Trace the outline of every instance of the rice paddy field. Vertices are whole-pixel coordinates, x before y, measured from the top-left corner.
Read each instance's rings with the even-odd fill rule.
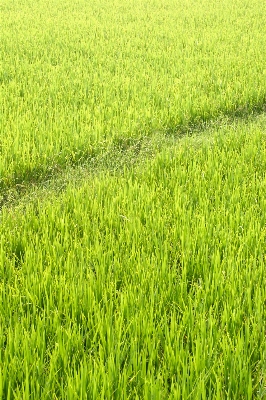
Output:
[[[0,400],[152,399],[230,399],[266,399],[266,113],[266,4],[257,0],[144,0],[71,0],[0,0],[0,363]]]

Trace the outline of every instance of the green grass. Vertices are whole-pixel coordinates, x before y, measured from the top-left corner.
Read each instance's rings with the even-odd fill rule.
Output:
[[[266,71],[265,4],[257,0],[163,0],[92,0],[2,0],[0,7],[0,306],[0,400],[159,399],[210,399],[249,400],[266,398],[265,279],[266,246],[266,119],[265,115]]]
[[[101,149],[128,137],[140,137],[152,134],[156,131],[173,132],[185,126],[225,114],[242,113],[263,105],[266,91],[266,40],[264,32],[266,22],[264,2],[257,0],[188,1],[160,0],[139,1],[109,0],[98,1],[74,0],[38,0],[2,0],[0,8],[1,17],[0,68],[1,139],[0,144],[0,168],[1,188],[6,188],[25,181],[37,181],[54,173],[68,164],[77,164],[98,154]]]
[[[222,127],[203,136],[184,138],[175,144],[162,146],[159,153],[134,168],[129,166],[117,173],[108,173],[108,169],[86,179],[76,187],[72,181],[60,196],[51,193],[46,200],[34,199],[14,208],[3,207],[0,228],[0,252],[1,268],[0,305],[1,327],[0,347],[1,367],[0,393],[3,399],[247,399],[265,399],[265,294],[265,242],[266,238],[265,195],[266,143],[265,116],[247,124],[241,123]]]

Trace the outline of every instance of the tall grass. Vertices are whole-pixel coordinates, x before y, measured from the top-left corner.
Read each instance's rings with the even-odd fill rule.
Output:
[[[265,239],[266,141],[261,122],[247,126],[225,127],[209,137],[184,139],[178,145],[163,150],[139,169],[126,168],[122,174],[109,175],[107,171],[91,179],[74,191],[71,185],[59,198],[55,195],[47,201],[34,201],[21,210],[3,209],[0,228],[0,294],[1,340],[0,349],[0,398],[5,399],[216,399],[252,399],[265,397]]]
[[[217,1],[181,0],[153,0],[143,1],[105,0],[101,1],[71,0],[61,1],[1,0],[0,55],[0,93],[1,115],[0,169],[1,187],[6,187],[28,179],[36,179],[69,163],[76,163],[87,157],[93,157],[101,147],[125,137],[148,135],[158,130],[166,132],[222,114],[249,110],[264,103],[266,90],[265,68],[266,44],[264,29],[266,21],[264,2],[256,0]]]

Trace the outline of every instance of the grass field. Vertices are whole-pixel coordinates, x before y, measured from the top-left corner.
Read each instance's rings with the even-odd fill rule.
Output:
[[[1,141],[0,170],[1,176],[0,205],[0,399],[24,400],[89,399],[266,399],[266,342],[265,338],[266,264],[266,117],[265,113],[266,81],[265,5],[257,0],[245,1],[152,0],[146,1],[102,0],[86,1],[2,0],[0,35]]]
[[[1,85],[1,146],[0,167],[1,187],[7,187],[25,180],[36,180],[53,173],[67,163],[76,163],[96,153],[101,147],[128,137],[141,137],[159,130],[167,132],[224,114],[242,112],[262,105],[265,101],[266,85],[266,37],[263,32],[266,22],[265,3],[258,0],[223,0],[218,4],[216,0],[207,1],[191,0],[150,0],[146,1],[100,0],[64,0],[38,0],[2,0],[1,7],[0,81]]]

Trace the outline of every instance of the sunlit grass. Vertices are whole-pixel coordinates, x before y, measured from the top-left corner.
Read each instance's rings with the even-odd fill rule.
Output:
[[[182,126],[215,117],[221,114],[249,110],[264,103],[266,90],[265,67],[266,50],[265,27],[265,8],[262,1],[232,1],[164,0],[141,1],[107,0],[102,1],[68,0],[37,1],[5,0],[1,2],[0,80],[1,128],[0,163],[1,187],[7,187],[31,178],[36,180],[50,169],[77,162],[91,156],[103,146],[124,137],[138,137],[151,134],[156,131],[171,132]]]
[[[76,400],[83,399],[263,399],[266,393],[265,336],[266,153],[265,116],[253,116],[265,108],[266,70],[265,4],[261,1],[137,0],[50,0],[2,0],[0,7],[0,301],[0,399]]]
[[[79,188],[73,189],[71,183],[61,196],[51,195],[48,200],[34,200],[21,209],[3,209],[0,228],[1,290],[0,314],[1,318],[1,376],[0,391],[2,398],[120,399],[187,399],[244,399],[263,398],[265,367],[265,237],[266,143],[263,121],[248,125],[240,124],[230,128],[225,127],[209,136],[185,138],[175,145],[165,148],[139,168],[125,168],[123,173],[109,174],[107,170],[85,181]]]

